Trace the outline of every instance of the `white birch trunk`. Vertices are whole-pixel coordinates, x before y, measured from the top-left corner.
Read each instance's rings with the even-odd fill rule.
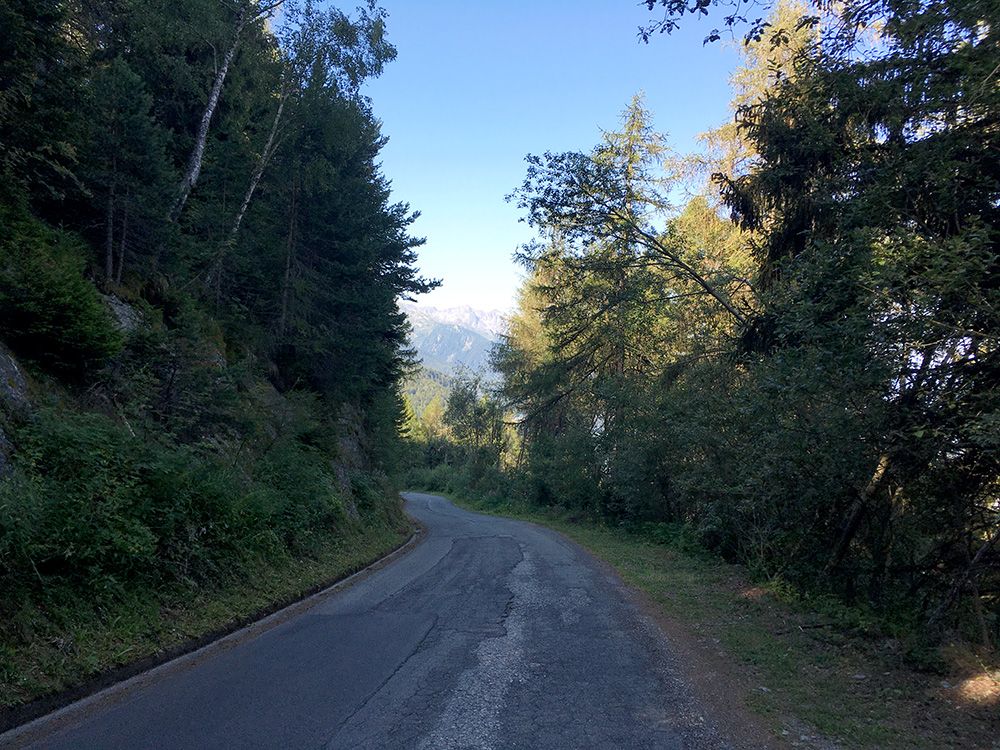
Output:
[[[282,4],[283,0],[278,0],[255,8],[255,12],[247,13],[253,5],[253,0],[244,0],[241,4],[233,38],[222,65],[216,74],[206,107],[203,113],[188,167],[179,189],[177,198],[167,218],[175,221],[180,215],[189,196],[199,177],[210,124],[230,65],[237,49],[242,33],[249,21],[268,15]]]
[[[234,240],[257,187],[260,181],[272,154],[285,104],[290,93],[288,85],[283,84],[279,99],[279,105],[274,118],[269,136],[253,174],[245,197],[232,225],[229,236],[230,243]]]
[[[198,128],[195,144],[190,157],[188,167],[179,189],[177,198],[169,214],[170,220],[176,220],[180,215],[189,196],[199,177],[210,123],[219,99],[223,85],[247,20],[246,6],[243,5],[240,10],[234,35],[221,66],[216,74],[210,94]]]

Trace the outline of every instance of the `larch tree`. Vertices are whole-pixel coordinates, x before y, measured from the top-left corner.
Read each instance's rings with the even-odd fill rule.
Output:
[[[973,611],[987,640],[986,602],[995,602],[1000,564],[995,545],[1000,538],[995,491],[1000,474],[995,416],[998,412],[998,253],[1000,190],[997,61],[1000,48],[1000,11],[993,2],[856,2],[806,4],[791,32],[809,31],[801,50],[764,94],[737,110],[738,125],[754,156],[748,168],[723,177],[724,198],[742,227],[753,234],[764,305],[748,319],[741,350],[757,363],[751,373],[780,369],[801,397],[789,420],[808,425],[830,452],[850,444],[857,460],[829,470],[844,471],[837,491],[835,476],[815,471],[810,484],[829,486],[806,503],[803,488],[782,502],[786,518],[797,517],[826,548],[813,565],[791,556],[803,546],[791,527],[776,523],[789,542],[771,548],[784,566],[825,578],[847,597],[863,595],[882,605],[902,589],[934,624]],[[648,31],[673,29],[686,13],[723,11],[727,22],[741,22],[735,4],[663,0],[647,4],[667,14]],[[767,40],[779,55],[788,42],[770,19],[747,19],[750,39]],[[834,393],[848,419],[837,428],[838,411],[822,405]]]

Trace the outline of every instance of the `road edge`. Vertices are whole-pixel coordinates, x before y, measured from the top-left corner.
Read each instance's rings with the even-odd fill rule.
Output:
[[[413,534],[396,548],[357,571],[322,585],[318,591],[313,587],[291,602],[282,606],[249,623],[241,622],[209,633],[94,678],[92,680],[12,710],[0,726],[0,746],[14,750],[35,742],[85,717],[88,712],[127,693],[173,674],[183,672],[244,643],[305,612],[334,595],[387,566],[410,552],[427,538],[427,528],[419,520],[407,515],[413,526]]]

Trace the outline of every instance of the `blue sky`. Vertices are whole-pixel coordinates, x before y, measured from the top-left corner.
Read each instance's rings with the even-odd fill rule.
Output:
[[[483,0],[381,0],[388,13],[388,36],[399,54],[379,78],[365,86],[389,142],[382,151],[382,171],[392,181],[394,199],[422,212],[411,233],[428,240],[418,253],[421,274],[444,280],[444,287],[419,299],[420,304],[448,307],[467,304],[478,309],[510,309],[523,272],[512,262],[512,253],[532,236],[515,206],[503,198],[523,182],[526,154],[590,149],[601,140],[601,129],[615,130],[619,116],[636,92],[643,90],[657,129],[668,134],[673,149],[686,153],[696,148],[695,136],[728,119],[728,73],[739,63],[733,45],[701,44],[713,24],[690,18],[679,33],[656,36],[647,46],[637,38],[637,28],[652,16],[634,0],[508,0],[488,3]]]

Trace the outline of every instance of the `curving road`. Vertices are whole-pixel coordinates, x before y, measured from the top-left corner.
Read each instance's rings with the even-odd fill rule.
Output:
[[[434,495],[407,494],[407,511],[428,526],[427,539],[405,556],[293,618],[208,660],[193,660],[63,718],[61,725],[38,724],[31,732],[0,737],[0,745],[40,748],[130,749],[341,748],[560,748],[730,748],[678,676],[670,650],[659,630],[629,600],[628,594],[608,569],[560,535],[528,524],[469,513]]]

